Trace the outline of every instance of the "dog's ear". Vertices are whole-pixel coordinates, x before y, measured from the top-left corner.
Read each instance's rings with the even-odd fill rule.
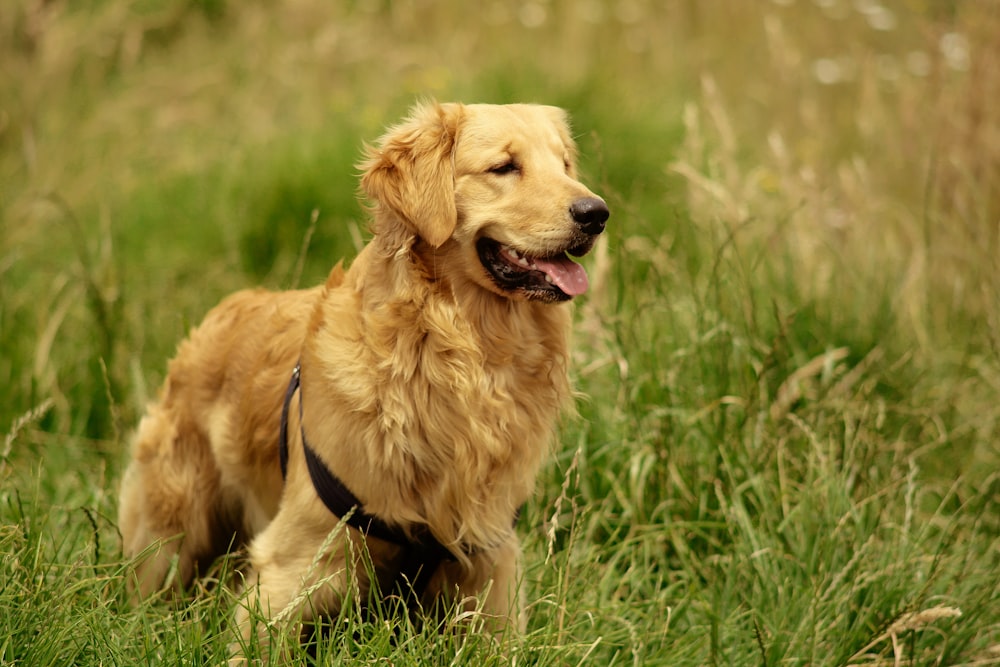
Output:
[[[462,113],[461,104],[419,104],[401,124],[390,129],[374,147],[366,147],[366,158],[359,166],[362,171],[361,186],[365,194],[379,206],[389,209],[414,233],[436,248],[451,236],[457,223],[457,214],[454,195],[454,178],[452,154]]]

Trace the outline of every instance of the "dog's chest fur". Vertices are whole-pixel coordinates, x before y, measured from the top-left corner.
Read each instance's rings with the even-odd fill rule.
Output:
[[[309,439],[336,474],[350,481],[369,511],[392,523],[429,525],[438,538],[486,548],[509,535],[513,515],[530,494],[538,470],[549,448],[556,422],[570,395],[566,373],[569,312],[565,307],[506,301],[498,305],[493,294],[456,292],[406,275],[417,269],[400,258],[360,257],[341,285],[328,289],[312,323],[302,360],[304,420]]]

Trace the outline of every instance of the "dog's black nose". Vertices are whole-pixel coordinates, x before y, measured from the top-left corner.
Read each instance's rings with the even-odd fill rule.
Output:
[[[569,210],[572,217],[583,232],[592,235],[600,234],[604,230],[606,221],[610,214],[606,204],[602,199],[594,197],[588,197],[576,200],[571,205]]]

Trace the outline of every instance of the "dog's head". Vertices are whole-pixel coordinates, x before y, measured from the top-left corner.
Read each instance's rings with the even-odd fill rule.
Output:
[[[508,298],[552,302],[568,300],[588,289],[587,273],[567,255],[582,256],[590,250],[610,214],[605,202],[576,179],[576,148],[568,129],[566,114],[559,108],[535,105],[485,105],[433,104],[417,106],[406,121],[388,131],[375,147],[370,147],[362,165],[362,189],[376,204],[376,234],[388,232],[378,224],[400,227],[432,251],[437,259],[447,258],[448,272]]]

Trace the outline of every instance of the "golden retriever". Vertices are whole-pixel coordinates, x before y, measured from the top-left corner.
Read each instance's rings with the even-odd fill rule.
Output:
[[[608,206],[577,179],[575,146],[562,109],[537,105],[430,104],[416,105],[409,117],[366,150],[360,185],[371,203],[372,239],[345,272],[337,265],[324,286],[296,291],[247,290],[226,298],[178,348],[159,398],[140,423],[121,490],[119,519],[125,554],[136,559],[134,586],[140,596],[168,587],[183,588],[216,557],[243,543],[250,543],[246,607],[237,612],[240,631],[249,639],[258,616],[307,622],[317,613],[336,614],[349,591],[369,592],[371,571],[382,588],[423,578],[411,591],[424,606],[443,596],[478,600],[484,613],[500,627],[524,628],[518,584],[520,548],[514,526],[520,506],[529,498],[561,413],[572,398],[567,373],[571,313],[566,303],[587,289],[587,273],[566,255],[585,255],[606,225]],[[308,455],[356,503],[336,514],[321,494]],[[413,566],[413,555],[429,544],[439,549]],[[340,513],[364,517],[365,523],[341,524]]]

